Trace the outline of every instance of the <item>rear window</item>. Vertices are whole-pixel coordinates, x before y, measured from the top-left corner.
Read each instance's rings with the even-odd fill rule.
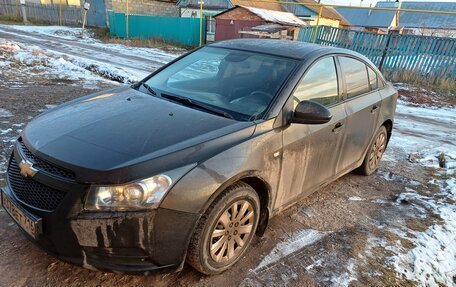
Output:
[[[368,66],[368,70],[369,82],[371,90],[376,90],[378,87],[378,82],[377,75],[373,69],[369,67]]]
[[[353,58],[345,57],[340,57],[340,63],[342,71],[344,75],[346,86],[348,99],[357,96],[369,92],[370,88],[366,65],[362,62]]]

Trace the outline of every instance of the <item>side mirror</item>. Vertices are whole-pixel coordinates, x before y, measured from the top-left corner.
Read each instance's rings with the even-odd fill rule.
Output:
[[[294,112],[293,117],[291,120],[292,123],[309,124],[323,124],[328,122],[331,120],[332,116],[331,112],[327,108],[320,104],[315,102],[305,100],[299,103],[296,108]]]

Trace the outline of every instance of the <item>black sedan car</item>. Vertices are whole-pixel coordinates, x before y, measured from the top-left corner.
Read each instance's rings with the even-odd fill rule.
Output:
[[[322,186],[355,169],[367,176],[376,170],[391,135],[397,97],[396,92],[371,62],[360,54],[346,50],[297,42],[253,39],[219,42],[198,49],[175,60],[133,86],[116,88],[71,101],[40,115],[28,124],[17,141],[8,166],[7,185],[1,192],[3,206],[30,239],[58,258],[94,269],[144,273],[153,270],[177,271],[182,269],[185,261],[204,274],[220,273],[236,263],[246,251],[254,235],[262,236],[270,218]]]

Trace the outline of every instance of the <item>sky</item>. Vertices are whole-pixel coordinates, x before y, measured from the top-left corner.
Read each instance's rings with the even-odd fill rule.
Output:
[[[378,0],[363,0],[361,3],[361,0],[321,0],[321,3],[326,4],[346,5],[359,6],[362,2],[362,6],[369,6],[371,3],[373,7],[377,1]],[[456,0],[412,0],[410,1],[423,2],[456,2]],[[402,0],[402,2],[406,1],[408,0]],[[389,1],[393,2],[392,0]]]

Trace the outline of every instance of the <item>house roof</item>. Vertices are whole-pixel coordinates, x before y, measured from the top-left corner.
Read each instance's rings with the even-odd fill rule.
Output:
[[[271,0],[270,2],[260,2],[253,0],[204,0],[203,5],[204,9],[227,9],[232,8],[235,6],[240,6],[271,10],[277,11],[290,12],[296,15],[299,15],[299,11],[303,9],[301,5],[287,4],[281,4],[276,1]],[[341,21],[341,24],[345,25],[349,25],[348,21],[339,13],[333,8],[328,7],[324,7],[322,11],[322,16],[326,18],[335,19]],[[312,11],[316,14],[320,11],[318,6],[305,6],[307,4],[316,4],[315,0],[287,0],[299,3],[304,4],[304,6]],[[177,5],[182,8],[187,7],[199,7],[199,0],[178,0]]]
[[[338,20],[344,25],[350,25],[349,21],[335,9],[331,7],[323,7],[322,12],[322,17],[332,19]],[[318,14],[319,12],[320,7],[315,5],[304,5],[307,4],[318,4],[316,1],[312,0],[297,0],[294,2],[297,2],[303,4],[304,6]]]
[[[400,12],[399,19],[399,26],[403,27],[414,28],[419,28],[426,27],[424,28],[456,29],[456,15],[444,14],[426,13],[404,12]],[[451,11],[456,12],[456,2],[432,2],[415,1],[411,2],[401,2],[401,8],[406,9],[428,10],[443,11]],[[377,3],[377,7],[383,7],[383,5],[388,4],[385,2],[381,2]]]
[[[336,10],[346,18],[353,26],[374,27],[383,28],[387,28],[391,26],[393,22],[395,15],[395,11],[375,10],[356,8],[336,8]],[[389,2],[388,4],[397,4]]]
[[[285,9],[278,3],[274,1],[268,2],[260,2],[253,0],[252,1],[246,0],[230,0],[231,3],[236,6],[240,6],[256,8],[269,10],[280,11],[285,11]]]
[[[302,26],[307,24],[302,20],[293,14],[288,12],[277,11],[258,8],[245,6],[236,6],[220,13],[215,16],[216,17],[234,9],[240,8],[245,9],[249,11],[262,19],[267,22],[274,23],[291,26],[298,26],[296,27]]]
[[[395,11],[378,10],[374,10],[355,8],[336,8],[352,25],[356,26],[371,27],[388,28],[394,25],[393,21],[396,13]],[[400,12],[399,17],[399,26],[407,28],[425,28],[456,29],[456,16],[448,14],[423,13],[409,12]],[[432,10],[437,11],[456,11],[456,3],[446,2],[412,2],[407,1],[398,3],[396,2],[383,2],[377,2],[376,7],[385,8],[396,8],[400,5],[400,9]]]
[[[257,8],[264,9],[279,11],[286,11],[279,3],[271,1],[272,2],[260,2],[253,0],[204,0],[203,5],[204,9],[228,9],[232,8],[236,6],[245,6]],[[182,8],[189,8],[194,7],[198,9],[200,5],[198,0],[179,0],[176,5]]]

